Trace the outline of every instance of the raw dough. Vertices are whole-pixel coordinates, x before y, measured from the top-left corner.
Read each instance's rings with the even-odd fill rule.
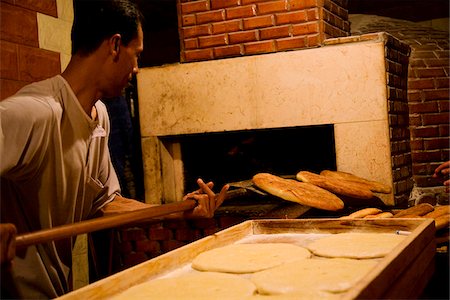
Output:
[[[306,247],[317,256],[330,257],[339,257],[363,259],[366,258],[376,258],[383,257],[389,253],[402,241],[406,238],[405,236],[387,233],[337,233],[314,241],[308,244]]]
[[[285,262],[307,258],[311,257],[311,253],[306,249],[302,247],[285,243],[256,243],[252,244],[234,244],[227,246],[213,249],[200,254],[192,261],[192,267],[197,270],[204,271],[210,271],[234,273],[250,273],[277,266]]]
[[[252,274],[250,280],[256,284],[259,293],[264,294],[300,293],[303,291],[309,291],[312,293],[326,292],[335,293],[341,293],[346,291],[355,285],[357,281],[364,277],[378,262],[375,260],[359,260],[340,258],[329,259],[317,258],[312,258],[288,263],[266,270]]]
[[[250,280],[243,278],[237,275],[211,272],[197,272],[184,275],[153,280],[137,285],[116,296],[112,300],[150,299],[154,300],[161,299],[167,300],[168,299],[216,299],[246,299],[255,293],[256,287]]]

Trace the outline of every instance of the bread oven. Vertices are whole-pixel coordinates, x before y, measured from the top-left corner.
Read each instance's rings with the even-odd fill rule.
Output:
[[[285,172],[294,172],[304,169],[317,170],[334,167],[338,170],[349,172],[393,186],[393,193],[383,196],[382,201],[388,205],[406,203],[412,186],[406,91],[409,47],[385,32],[366,35],[327,39],[322,47],[208,61],[176,64],[142,69],[138,76],[139,109],[142,141],[146,203],[164,203],[180,200],[192,180],[188,175],[199,176],[218,182],[233,181],[228,171],[213,166],[227,165],[226,161],[221,161],[195,154],[210,152],[214,149],[231,155],[236,148],[221,145],[227,139],[232,140],[231,145],[260,140],[267,141],[271,135],[278,150],[273,157],[272,164],[281,156],[292,163]],[[190,167],[195,164],[211,166],[217,174],[198,174]],[[249,179],[253,169],[245,167],[235,171],[235,180]],[[296,148],[315,149],[309,153],[289,151]],[[275,166],[271,166],[274,173],[283,172]],[[256,150],[254,155],[262,153]]]

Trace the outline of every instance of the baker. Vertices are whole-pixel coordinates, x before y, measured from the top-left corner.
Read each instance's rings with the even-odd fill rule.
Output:
[[[53,298],[70,291],[69,278],[71,263],[72,240],[68,239],[29,247],[24,251],[15,251],[14,240],[16,233],[25,233],[81,221],[97,216],[146,208],[150,205],[122,197],[117,177],[109,156],[108,139],[110,124],[105,106],[98,99],[118,96],[129,81],[138,71],[138,59],[143,49],[142,17],[136,6],[125,0],[101,0],[91,1],[75,0],[74,21],[72,31],[72,58],[64,72],[52,78],[26,86],[12,96],[0,102],[0,138],[1,212],[2,280],[7,277],[4,272],[13,261],[13,282],[22,298]],[[212,190],[213,184],[198,179],[199,189],[183,197],[197,200],[198,204],[193,210],[178,214],[174,217],[212,217],[216,209],[224,201],[228,185],[224,186],[217,195]],[[2,292],[10,287],[2,283]]]

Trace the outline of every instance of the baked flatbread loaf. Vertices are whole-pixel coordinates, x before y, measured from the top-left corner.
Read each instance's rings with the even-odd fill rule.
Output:
[[[324,176],[310,172],[306,171],[301,171],[296,174],[297,179],[303,182],[310,183],[317,186],[336,194],[342,195],[355,198],[362,199],[370,199],[374,197],[374,195],[371,190],[367,188],[367,186],[357,182],[352,182]]]
[[[252,178],[253,183],[259,188],[275,196],[285,200],[320,209],[332,211],[336,211],[342,209],[344,205],[343,201],[335,195],[321,188],[311,184],[282,178],[268,173],[258,173]]]
[[[371,191],[375,192],[388,194],[392,191],[391,187],[385,184],[379,182],[366,179],[355,175],[350,173],[339,171],[324,170],[320,172],[320,175],[327,177],[334,178],[341,180],[351,181],[352,182],[357,182],[366,185]]]

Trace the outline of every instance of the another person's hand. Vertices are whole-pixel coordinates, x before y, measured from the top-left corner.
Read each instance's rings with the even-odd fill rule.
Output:
[[[434,178],[443,177],[444,179],[444,186],[446,186],[446,191],[448,192],[450,189],[450,161],[447,161],[438,166],[435,170],[433,176]]]
[[[8,223],[0,223],[0,261],[2,268],[6,266],[7,268],[11,263],[15,255],[15,241],[17,233],[17,230],[14,224]]]
[[[183,200],[191,199],[195,199],[199,204],[192,210],[184,213],[184,217],[188,218],[192,218],[205,217],[209,218],[213,217],[216,209],[222,204],[226,197],[226,193],[229,188],[229,185],[224,185],[221,190],[219,194],[215,194],[212,190],[214,185],[212,182],[204,183],[202,179],[198,179],[197,182],[200,188],[196,191],[188,194],[184,196]]]

